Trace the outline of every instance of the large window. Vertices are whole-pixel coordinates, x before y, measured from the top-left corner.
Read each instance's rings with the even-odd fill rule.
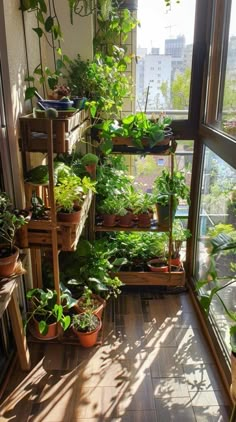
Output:
[[[138,18],[142,24],[137,30],[137,55],[138,61],[136,69],[136,110],[150,113],[164,110],[173,115],[174,119],[188,119],[190,91],[190,85],[192,61],[193,39],[195,8],[195,0],[182,0],[179,4],[172,1],[171,6],[167,7],[164,1],[160,2],[155,0],[139,0],[138,5]]]
[[[197,251],[197,275],[198,279],[202,280],[206,279],[210,263],[209,258],[209,239],[221,233],[228,233],[236,240],[236,170],[231,167],[214,153],[206,147],[205,154],[202,184],[200,202],[200,210]],[[236,251],[227,251],[219,256],[216,261],[216,267],[219,281],[222,285],[233,278],[236,273]],[[228,328],[229,324],[224,311],[218,300],[214,300],[211,309],[212,320],[229,350],[229,332]],[[236,296],[236,283],[221,292],[230,309],[234,309],[234,304]]]

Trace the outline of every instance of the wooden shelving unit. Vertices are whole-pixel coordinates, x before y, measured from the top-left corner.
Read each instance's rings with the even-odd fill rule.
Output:
[[[111,274],[114,276],[118,276],[124,284],[134,286],[164,286],[175,287],[179,286],[181,287],[185,285],[185,271],[183,265],[180,271],[176,272],[171,272],[171,267],[170,260],[171,256],[172,232],[172,224],[168,227],[161,227],[156,220],[152,220],[151,226],[147,228],[140,228],[135,223],[130,227],[120,227],[118,224],[112,227],[103,226],[102,221],[94,225],[94,232],[112,232],[116,231],[131,232],[169,232],[169,272],[165,273],[157,272],[138,272],[126,271]],[[177,143],[175,139],[171,138],[169,145],[162,145],[152,148],[144,147],[143,150],[134,147],[128,138],[119,138],[115,140],[113,150],[114,153],[147,155],[145,154],[162,155],[169,155],[171,160],[170,171],[173,176],[174,162],[174,154],[177,147]],[[172,202],[170,199],[170,216],[172,213]]]
[[[21,137],[20,142],[20,147],[24,157],[25,153],[36,152],[46,153],[47,157],[49,176],[49,183],[47,187],[48,200],[50,209],[48,220],[31,220],[29,224],[25,226],[24,237],[21,236],[22,242],[21,247],[28,247],[32,249],[32,269],[35,287],[42,287],[41,260],[41,247],[48,247],[52,248],[54,284],[55,290],[57,291],[58,303],[60,299],[59,274],[59,267],[58,254],[60,250],[69,251],[75,250],[86,220],[88,216],[92,198],[92,192],[88,194],[84,202],[81,213],[81,218],[79,224],[61,223],[57,221],[56,209],[54,197],[54,168],[53,163],[54,153],[67,153],[71,152],[73,147],[80,139],[84,131],[90,124],[89,114],[85,110],[81,110],[68,117],[63,118],[51,119],[35,117],[31,114],[20,118]]]

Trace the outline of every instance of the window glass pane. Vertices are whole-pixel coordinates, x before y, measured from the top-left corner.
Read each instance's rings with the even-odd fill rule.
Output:
[[[231,14],[229,30],[229,35],[227,49],[225,78],[224,82],[222,106],[220,106],[219,114],[219,118],[223,131],[227,133],[236,138],[236,29],[235,25],[236,9],[236,0],[232,0]]]
[[[209,274],[207,277],[207,273],[210,264],[209,255],[209,251],[210,239],[218,234],[227,233],[236,241],[236,170],[230,166],[210,150],[206,148],[204,164],[203,177],[200,202],[199,227],[197,250],[196,272],[198,280],[207,280],[210,282]],[[236,250],[221,253],[216,258],[216,263],[217,277],[222,286],[236,275]],[[214,299],[211,308],[212,320],[229,349],[229,326],[230,322],[226,318],[224,310],[218,299]],[[235,311],[234,306],[236,295],[236,283],[227,288],[222,290],[220,294],[231,310]],[[211,284],[207,284],[205,288],[207,290]]]
[[[141,24],[137,31],[137,51],[138,63],[136,69],[136,110],[150,113],[165,110],[168,114],[172,114],[175,119],[188,119],[191,70],[195,11],[195,0],[182,0],[179,4],[173,1],[170,7],[166,7],[164,2],[158,2],[155,0],[139,0],[138,5],[138,18]]]

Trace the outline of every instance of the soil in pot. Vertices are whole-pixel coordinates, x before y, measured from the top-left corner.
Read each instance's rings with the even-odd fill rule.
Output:
[[[157,258],[158,259],[153,259],[147,262],[148,267],[151,271],[156,272],[168,272],[168,266],[166,262],[166,261],[161,260]]]
[[[11,252],[8,245],[2,245],[0,247],[0,277],[8,277],[14,274],[19,256],[19,249],[15,246],[13,246],[13,250]]]

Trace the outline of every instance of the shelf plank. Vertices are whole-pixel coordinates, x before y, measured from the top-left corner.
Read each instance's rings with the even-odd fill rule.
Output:
[[[133,224],[132,226],[128,227],[122,227],[118,225],[111,227],[103,226],[102,223],[100,224],[95,225],[95,231],[98,232],[125,231],[129,231],[129,232],[133,231],[140,232],[168,232],[169,230],[169,228],[167,227],[159,226],[156,221],[149,227],[144,228],[142,227],[138,227],[137,224]]]
[[[159,285],[160,286],[185,286],[185,273],[184,269],[180,272],[149,272],[124,272],[112,273],[112,276],[117,276],[125,285],[140,286],[140,285],[147,286],[151,286],[151,285],[155,286]]]

